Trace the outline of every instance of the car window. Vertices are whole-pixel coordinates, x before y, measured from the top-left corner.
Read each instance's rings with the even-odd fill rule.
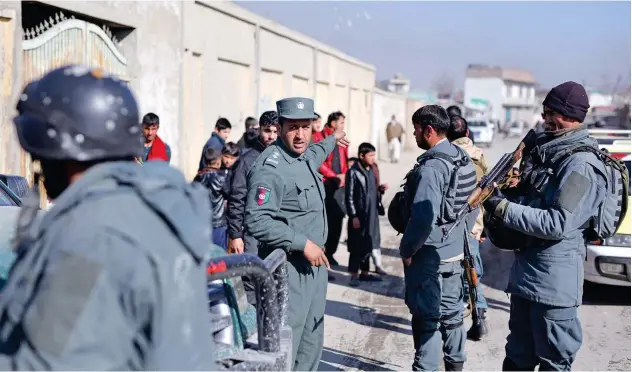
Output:
[[[485,122],[481,121],[471,121],[473,122],[468,122],[468,126],[473,127],[485,127],[488,125]]]

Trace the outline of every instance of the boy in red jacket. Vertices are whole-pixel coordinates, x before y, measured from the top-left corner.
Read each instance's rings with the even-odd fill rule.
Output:
[[[342,206],[344,203],[344,197],[345,175],[348,169],[348,148],[336,146],[334,150],[320,167],[319,171],[324,177],[324,181],[326,197],[325,204],[328,222],[328,236],[325,246],[326,254],[330,264],[338,266],[338,262],[333,257],[337,249],[342,231],[343,220],[345,215]],[[341,111],[337,111],[330,114],[323,130],[319,132],[315,132],[312,137],[314,143],[317,143],[333,133],[340,126],[344,129],[345,117]]]

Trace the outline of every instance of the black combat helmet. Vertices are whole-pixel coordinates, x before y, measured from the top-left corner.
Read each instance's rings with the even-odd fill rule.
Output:
[[[48,72],[43,77],[28,84],[19,98],[17,106],[18,114],[14,119],[17,133],[21,146],[36,159],[90,161],[143,156],[143,142],[139,118],[137,103],[132,93],[124,82],[106,74],[100,69],[95,69],[81,65],[69,65]]]

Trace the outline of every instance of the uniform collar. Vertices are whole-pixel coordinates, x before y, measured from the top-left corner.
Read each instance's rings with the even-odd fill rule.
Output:
[[[450,145],[451,145],[449,141],[447,141],[447,138],[440,139],[433,147],[427,150],[423,153],[417,158],[417,161],[419,161],[425,156],[423,155],[430,154],[436,152],[440,152],[445,153]]]
[[[430,152],[441,151],[444,147],[449,145],[449,141],[447,141],[447,138],[443,138],[437,142],[433,147],[426,151],[426,152]]]
[[[279,149],[279,151],[287,162],[289,164],[291,164],[298,159],[302,159],[304,155],[304,153],[299,155],[293,152],[287,148],[283,142],[280,137],[278,137],[275,143]]]

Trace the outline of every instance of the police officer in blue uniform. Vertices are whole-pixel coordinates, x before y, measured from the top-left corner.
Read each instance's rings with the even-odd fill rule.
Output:
[[[140,167],[133,159],[143,155],[143,143],[136,100],[125,84],[100,70],[78,65],[70,65],[53,70],[27,86],[20,98],[14,123],[21,146],[41,165],[46,191],[55,204],[36,225],[31,218],[39,200],[36,190],[24,206],[16,260],[0,299],[0,370],[216,370],[209,323],[206,287],[205,254],[210,251],[210,205],[204,189],[189,184],[181,173],[162,162],[150,162]]]
[[[582,343],[582,331],[577,308],[582,302],[583,280],[583,265],[586,250],[587,222],[592,219],[605,197],[606,184],[604,164],[591,152],[576,152],[557,163],[553,159],[573,146],[584,145],[597,149],[597,142],[590,137],[583,123],[590,104],[585,89],[575,82],[566,82],[552,89],[543,102],[543,115],[545,131],[537,137],[535,145],[526,154],[531,168],[522,172],[519,195],[510,201],[499,192],[484,203],[487,235],[491,241],[510,240],[516,252],[506,291],[511,295],[510,319],[503,370],[532,370],[539,365],[539,370],[569,370]]]
[[[473,163],[464,150],[448,141],[446,135],[451,123],[447,111],[438,105],[428,105],[417,110],[412,117],[418,146],[427,151],[417,159],[417,163],[407,177],[405,188],[411,208],[410,217],[400,244],[399,251],[404,263],[405,282],[406,286],[405,301],[412,315],[412,326],[415,350],[413,370],[438,370],[443,352],[446,371],[461,371],[466,358],[464,347],[466,336],[463,324],[463,303],[462,266],[464,237],[469,234],[469,228],[466,235],[466,223],[462,223],[444,240],[444,231],[454,223],[456,212],[463,206],[476,184],[476,173]]]

